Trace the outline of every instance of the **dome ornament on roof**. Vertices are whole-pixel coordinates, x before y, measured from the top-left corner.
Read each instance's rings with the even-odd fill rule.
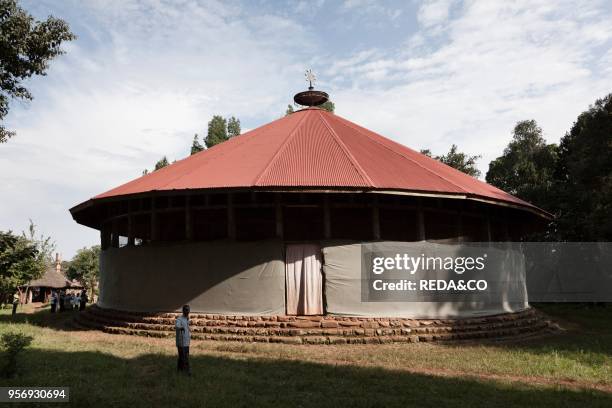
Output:
[[[314,90],[314,86],[313,85],[317,78],[310,68],[305,73],[305,79],[309,82],[309,86],[308,91],[298,92],[294,97],[294,102],[300,105],[309,107],[322,105],[329,100],[329,96],[326,92]]]

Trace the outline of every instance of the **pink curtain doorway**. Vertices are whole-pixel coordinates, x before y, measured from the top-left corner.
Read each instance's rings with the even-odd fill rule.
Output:
[[[321,269],[321,252],[319,246],[314,244],[297,244],[286,246],[286,311],[288,315],[319,315],[323,314],[323,302],[322,295],[323,279]]]

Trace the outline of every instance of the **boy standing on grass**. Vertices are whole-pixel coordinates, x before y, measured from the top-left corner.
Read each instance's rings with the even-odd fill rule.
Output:
[[[190,309],[189,305],[184,305],[182,308],[182,316],[177,317],[175,326],[176,332],[176,344],[178,352],[178,361],[177,368],[179,372],[182,372],[190,376],[191,374],[189,362],[190,329],[189,328],[189,317]]]

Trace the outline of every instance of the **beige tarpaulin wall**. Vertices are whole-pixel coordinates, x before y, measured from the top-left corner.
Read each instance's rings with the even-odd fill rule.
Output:
[[[287,245],[286,250],[286,291],[287,315],[318,315],[323,314],[322,291],[321,254],[319,246],[314,244],[298,244],[294,245]]]
[[[102,251],[101,260],[100,295],[98,303],[101,307],[132,311],[177,311],[184,303],[189,303],[195,312],[235,315],[285,315],[285,274],[284,243],[278,240],[245,243],[227,241],[127,247]],[[447,301],[413,302],[362,302],[361,243],[327,243],[322,244],[325,312],[329,314],[360,316],[431,318],[476,316],[523,310],[528,306],[524,280],[524,266],[511,262],[499,272],[500,279],[514,280],[515,284],[507,288],[509,292],[482,302],[451,302]],[[372,243],[387,250],[395,248],[400,251],[405,243]],[[506,253],[509,260],[517,259],[511,250]]]
[[[531,301],[536,302],[612,302],[612,242],[528,242],[520,245],[526,257],[527,285]]]
[[[98,303],[101,307],[133,311],[178,311],[184,303],[189,303],[193,312],[252,315],[281,315],[285,313],[285,275],[282,242],[277,240],[242,243],[223,241],[183,244],[127,247],[102,251],[101,260],[100,296]]]
[[[508,262],[508,267],[499,271],[499,278],[515,282],[507,290],[513,292],[500,295],[486,301],[476,302],[439,301],[421,302],[362,302],[361,293],[361,256],[362,244],[340,244],[328,243],[323,246],[326,312],[330,314],[358,316],[374,316],[428,318],[465,317],[496,314],[523,310],[528,307],[525,283],[524,263]],[[368,244],[387,250],[394,249],[401,252],[404,245],[412,245],[416,243],[386,242]],[[511,261],[519,259],[516,253],[510,252],[501,255],[508,257]],[[424,243],[427,249],[442,244]],[[503,298],[515,299],[511,302]],[[452,246],[460,249],[461,245]]]

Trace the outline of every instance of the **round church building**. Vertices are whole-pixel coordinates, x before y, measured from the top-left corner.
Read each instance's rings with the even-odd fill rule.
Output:
[[[296,95],[296,101],[307,107],[91,198],[70,210],[75,222],[101,231],[99,299],[79,321],[111,332],[174,335],[170,317],[188,303],[192,308],[195,338],[271,341],[276,338],[300,343],[316,337],[318,342],[353,342],[451,339],[525,333],[541,328],[536,312],[528,306],[524,267],[516,248],[502,243],[516,241],[543,226],[548,215],[537,207],[317,106],[326,100],[326,93],[311,90]],[[494,290],[478,295],[432,291],[401,297],[397,290],[385,295],[372,290],[372,282],[386,275],[370,272],[372,257],[390,259],[396,254],[413,253],[424,260],[430,256],[468,253],[472,242],[481,248],[490,244],[489,257],[500,261],[487,271]],[[447,272],[457,278],[467,278],[470,273]]]

